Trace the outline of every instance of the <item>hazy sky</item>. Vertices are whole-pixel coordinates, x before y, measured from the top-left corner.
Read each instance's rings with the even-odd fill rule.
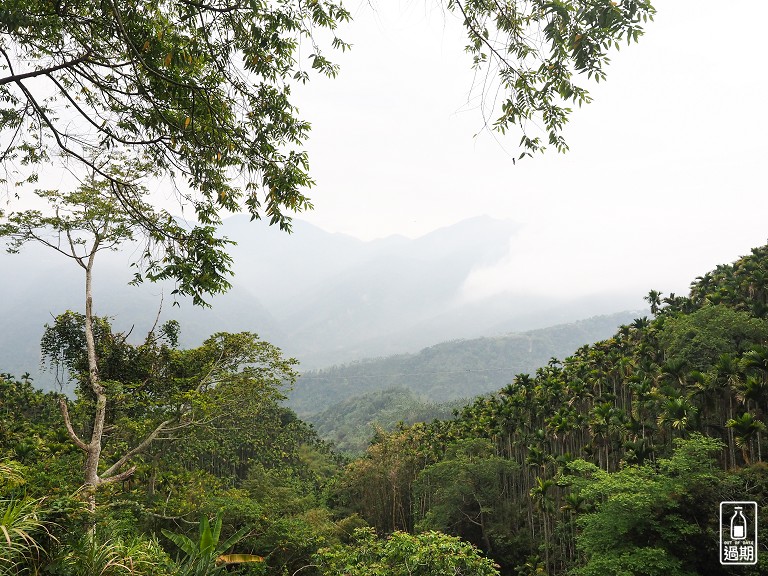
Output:
[[[595,102],[575,112],[565,135],[572,149],[566,156],[553,152],[512,165],[519,134],[504,137],[483,131],[483,119],[476,102],[468,101],[473,78],[459,21],[424,1],[351,3],[355,19],[340,36],[355,45],[350,53],[336,57],[343,70],[336,80],[313,80],[300,95],[301,113],[314,124],[309,146],[313,174],[318,184],[311,192],[315,212],[300,216],[321,227],[367,239],[397,234],[414,237],[474,215],[486,214],[522,223],[522,233],[511,240],[509,255],[495,267],[476,271],[466,288],[492,294],[503,289],[585,293],[603,289],[685,291],[690,281],[718,263],[732,261],[768,239],[768,197],[764,166],[768,166],[768,122],[765,111],[767,49],[763,29],[768,16],[768,3],[755,1],[657,0],[658,15],[641,41],[614,55],[606,83],[591,86]]]
[[[552,151],[513,165],[519,133],[502,136],[485,130],[479,102],[472,97],[473,75],[460,21],[442,10],[434,0],[350,0],[354,19],[339,35],[354,46],[350,53],[334,55],[342,70],[337,79],[315,78],[296,94],[301,114],[314,125],[308,145],[316,187],[309,192],[316,210],[299,216],[327,230],[370,239],[396,234],[416,237],[467,218],[484,214],[518,223],[522,232],[510,239],[508,255],[495,265],[472,272],[461,295],[474,298],[504,291],[578,296],[598,292],[636,293],[638,308],[649,288],[685,293],[691,280],[720,263],[730,262],[768,240],[768,187],[764,167],[768,165],[768,132],[765,25],[768,20],[768,3],[759,1],[655,0],[658,14],[641,41],[614,54],[606,82],[590,86],[595,101],[574,113],[564,135],[572,149],[566,156]]]

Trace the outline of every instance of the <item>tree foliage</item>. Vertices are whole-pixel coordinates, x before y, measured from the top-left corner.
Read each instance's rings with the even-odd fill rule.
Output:
[[[762,249],[693,283],[689,297],[650,293],[655,318],[640,318],[619,328],[612,338],[581,348],[562,361],[554,359],[533,374],[521,374],[497,393],[478,397],[449,420],[419,425],[376,438],[364,458],[348,466],[340,484],[361,503],[354,511],[379,529],[393,530],[385,521],[397,472],[404,469],[392,454],[398,440],[414,438],[397,452],[418,455],[407,470],[414,499],[398,497],[398,509],[412,509],[414,527],[438,528],[468,540],[494,557],[505,574],[694,574],[719,573],[715,519],[718,501],[754,499],[765,506],[764,449],[768,403],[768,362],[762,288],[768,250]],[[740,480],[743,473],[753,481]]]
[[[429,532],[413,535],[402,532],[395,532],[383,541],[377,538],[374,531],[370,529],[359,529],[355,531],[353,543],[320,550],[316,557],[322,575],[333,576],[341,574],[352,576],[442,576],[449,573],[458,576],[492,576],[498,573],[492,561],[481,556],[478,550],[457,538],[434,532]]]
[[[465,49],[473,58],[474,67],[483,78],[483,100],[495,128],[504,132],[515,126],[522,130],[520,158],[551,146],[562,152],[568,148],[562,133],[571,111],[569,104],[581,105],[592,100],[588,90],[576,83],[575,76],[582,73],[598,82],[605,79],[610,50],[619,48],[620,42],[635,43],[643,33],[643,25],[656,13],[650,1],[641,0],[610,1],[560,0],[513,1],[504,3],[486,2],[482,0],[449,0],[446,7],[460,15],[467,32],[469,42]],[[490,79],[495,73],[498,77],[498,86],[504,96],[490,95],[496,86]]]
[[[686,369],[704,371],[710,368],[713,360],[718,359],[721,354],[733,352],[742,353],[768,338],[768,322],[762,319],[754,318],[748,312],[735,310],[725,305],[714,304],[697,310],[691,313],[668,319],[665,323],[659,337],[668,359],[684,363]]]
[[[199,196],[196,201],[197,214],[205,223],[215,220],[216,206],[238,208],[243,201],[258,217],[262,203],[272,221],[285,224],[282,208],[297,209],[308,204],[298,189],[308,184],[305,155],[288,148],[303,141],[309,126],[298,118],[290,99],[289,79],[305,80],[309,77],[296,58],[303,43],[309,44],[309,65],[332,76],[337,70],[323,55],[314,35],[323,30],[332,31],[350,16],[341,6],[331,2],[194,2],[186,0],[168,0],[158,4],[138,1],[93,3],[5,2],[0,20],[4,77],[0,81],[3,99],[3,130],[11,137],[3,161],[34,165],[47,159],[52,150],[65,153],[99,171],[107,180],[120,182],[91,158],[124,154],[131,158],[152,158],[156,170],[183,178]],[[347,46],[333,34],[332,43],[336,48]],[[266,191],[262,198],[256,194],[258,187]],[[243,187],[231,184],[239,176]]]
[[[596,510],[579,518],[581,530],[577,538],[577,544],[587,561],[573,573],[582,576],[594,576],[605,573],[656,576],[667,574],[690,576],[701,572],[696,570],[700,555],[706,555],[708,544],[717,540],[709,519],[718,503],[715,487],[722,482],[723,476],[712,456],[722,448],[718,440],[697,436],[689,440],[676,442],[677,447],[670,459],[661,460],[658,467],[647,466],[631,467],[609,474],[581,463],[574,463],[573,470],[580,469],[573,484],[580,489],[580,496],[595,503]]]
[[[291,83],[308,81],[307,66],[332,76],[337,70],[320,49],[325,31],[335,49],[348,47],[335,33],[336,26],[350,18],[343,6],[330,1],[249,2],[169,0],[159,3],[106,1],[102,2],[4,2],[0,17],[0,128],[6,143],[0,157],[4,170],[3,181],[15,184],[38,181],[39,171],[57,157],[77,174],[81,165],[106,183],[122,211],[167,249],[166,260],[157,263],[157,274],[174,278],[190,288],[190,274],[197,274],[198,290],[214,292],[227,288],[228,259],[223,241],[214,236],[212,226],[220,222],[220,210],[244,211],[287,229],[290,221],[286,213],[312,207],[303,190],[311,185],[306,154],[298,148],[307,136],[309,124],[300,118],[290,96]],[[170,177],[182,205],[193,208],[200,224],[186,230],[167,217],[161,222],[136,199],[137,181],[115,171],[113,166],[125,163],[141,167],[141,178]],[[308,57],[306,65],[298,59],[300,51]]]
[[[14,562],[21,568],[72,576],[85,573],[141,573],[163,575],[207,570],[215,559],[217,533],[241,537],[226,561],[259,557],[264,561],[228,567],[226,572],[303,574],[409,574],[598,575],[719,574],[717,509],[719,501],[757,501],[760,527],[768,525],[768,471],[763,456],[768,408],[768,357],[757,280],[742,271],[763,269],[768,251],[760,249],[728,269],[741,271],[738,279],[720,270],[717,281],[694,282],[690,297],[653,295],[655,318],[641,318],[621,328],[610,339],[583,347],[563,361],[554,359],[533,374],[521,374],[497,393],[479,397],[447,420],[379,430],[363,458],[343,464],[297,416],[282,406],[284,385],[295,377],[293,362],[251,334],[215,334],[199,347],[185,350],[176,347],[176,324],[136,345],[112,329],[107,319],[92,318],[101,384],[112,401],[106,413],[101,467],[113,466],[163,420],[173,419],[162,440],[131,456],[135,471],[122,482],[105,485],[93,532],[78,538],[89,517],[71,478],[81,474],[82,454],[59,424],[52,396],[34,390],[27,377],[0,376],[0,472],[0,511],[13,522],[29,521],[28,540],[18,540]],[[82,316],[68,312],[49,326],[49,351],[79,383],[79,397],[68,405],[75,434],[87,437],[94,405],[86,373],[90,370]],[[760,548],[758,565],[735,568],[733,574],[765,574],[768,558]],[[171,558],[176,542],[198,559]]]
[[[496,455],[493,444],[485,439],[460,440],[447,447],[445,455],[440,461],[425,468],[420,472],[413,490],[420,503],[417,509],[420,519],[416,526],[418,530],[435,530],[460,535],[463,539],[477,543],[488,554],[493,553],[492,534],[500,528],[503,533],[506,518],[503,509],[505,505],[505,476],[517,468],[516,463]]]

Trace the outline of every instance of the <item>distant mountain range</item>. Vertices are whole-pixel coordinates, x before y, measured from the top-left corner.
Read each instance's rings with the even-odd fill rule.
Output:
[[[238,243],[231,251],[235,261],[234,289],[214,299],[212,309],[199,309],[184,301],[172,306],[172,285],[127,286],[133,274],[128,265],[133,251],[104,254],[95,267],[94,307],[97,314],[112,316],[116,330],[133,329],[133,337],[139,339],[153,324],[164,292],[162,319],[178,319],[182,325],[181,345],[194,346],[215,331],[253,331],[299,359],[304,370],[372,357],[415,351],[436,342],[534,329],[638,306],[639,296],[610,295],[577,299],[545,297],[534,294],[498,294],[492,297],[470,300],[462,297],[462,287],[472,271],[503,259],[519,228],[515,223],[484,217],[470,219],[412,240],[398,236],[367,242],[345,235],[329,233],[297,219],[291,235],[241,216],[234,216],[224,221],[222,233]],[[39,246],[27,246],[20,255],[0,254],[0,322],[0,372],[32,373],[38,383],[49,388],[51,377],[37,373],[40,340],[44,324],[66,309],[82,310],[83,292],[80,270],[66,259]]]

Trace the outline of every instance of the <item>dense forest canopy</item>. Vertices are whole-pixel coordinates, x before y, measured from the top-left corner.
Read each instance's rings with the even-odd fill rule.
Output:
[[[392,574],[408,565],[433,576],[450,569],[460,574],[678,575],[719,574],[717,506],[723,501],[757,501],[760,526],[765,524],[768,472],[764,460],[768,403],[768,291],[765,285],[768,246],[696,279],[687,297],[651,291],[646,297],[654,313],[623,326],[610,339],[582,347],[567,359],[554,359],[532,374],[520,374],[496,393],[481,396],[446,419],[377,431],[363,457],[345,460],[282,404],[292,371],[279,351],[247,334],[216,334],[199,349],[177,349],[178,326],[168,326],[141,345],[131,345],[102,318],[95,321],[101,373],[113,399],[105,426],[103,466],[110,466],[161,419],[175,418],[177,426],[134,458],[135,473],[100,490],[94,521],[81,486],[84,454],[69,439],[56,404],[63,399],[35,390],[28,378],[4,374],[0,380],[0,447],[2,523],[10,537],[0,553],[3,570],[15,575],[43,569],[52,574],[207,574],[218,570],[246,574]],[[48,326],[48,341],[67,344],[55,356],[75,381],[88,382],[81,318],[71,312]],[[84,385],[74,399],[66,400],[76,433],[87,437],[94,400]],[[757,564],[728,568],[734,574],[764,574],[768,557],[760,537]],[[258,351],[262,364],[255,364],[248,351]]]
[[[228,287],[228,242],[215,234],[223,212],[242,210],[288,229],[291,213],[311,207],[305,191],[312,183],[302,145],[310,129],[290,101],[291,84],[309,79],[297,59],[302,42],[312,47],[309,66],[331,76],[337,71],[319,47],[349,48],[334,31],[350,17],[343,5],[323,0],[231,3],[170,0],[159,3],[11,1],[0,8],[0,125],[4,184],[35,185],[42,167],[58,160],[81,180],[76,192],[36,191],[52,210],[13,212],[2,224],[14,250],[33,240],[72,258],[85,272],[85,313],[63,312],[46,327],[42,349],[59,376],[75,383],[73,397],[36,390],[28,374],[0,376],[0,574],[138,574],[424,575],[720,575],[718,505],[722,501],[757,501],[761,527],[767,521],[768,471],[764,461],[768,392],[768,246],[696,279],[688,296],[649,292],[652,318],[639,317],[608,338],[511,380],[498,391],[474,399],[447,418],[377,431],[362,458],[344,459],[283,403],[297,363],[253,333],[216,333],[194,349],[178,347],[179,324],[156,325],[138,345],[113,330],[109,319],[93,314],[90,282],[96,253],[143,233],[147,243],[136,280],[171,278],[197,302]],[[564,151],[563,129],[572,105],[589,101],[589,94],[574,82],[579,73],[602,80],[610,51],[621,41],[636,42],[654,7],[642,0],[490,3],[450,0],[445,8],[460,15],[476,69],[497,75],[501,97],[495,128],[521,128],[521,157],[550,146]],[[199,223],[189,228],[143,201],[147,179],[172,177],[182,206],[193,207]],[[767,573],[766,540],[760,537],[755,564],[735,567],[732,574]]]

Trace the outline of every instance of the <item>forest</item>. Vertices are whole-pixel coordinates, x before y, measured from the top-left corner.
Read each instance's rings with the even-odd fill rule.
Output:
[[[60,385],[60,393],[39,391],[29,373],[0,375],[0,575],[150,575],[269,574],[285,576],[701,575],[722,574],[718,506],[723,501],[755,501],[765,526],[767,477],[763,454],[768,413],[768,246],[694,280],[689,296],[649,292],[650,317],[637,318],[610,337],[529,373],[511,377],[500,390],[478,397],[445,418],[377,430],[360,458],[344,457],[284,404],[296,379],[298,362],[252,332],[215,332],[196,347],[179,347],[182,324],[157,321],[141,340],[94,313],[92,283],[96,254],[129,246],[135,255],[133,283],[172,281],[174,297],[202,306],[231,287],[232,241],[220,232],[224,216],[239,213],[290,232],[292,215],[313,208],[308,192],[314,183],[305,146],[311,128],[292,91],[310,80],[310,72],[333,79],[340,67],[328,58],[352,48],[340,34],[353,15],[336,0],[116,2],[6,0],[0,10],[0,184],[4,192],[0,231],[13,253],[32,241],[64,255],[85,274],[84,312],[63,311],[47,324],[40,344],[44,363]],[[519,138],[511,165],[549,149],[566,152],[564,131],[573,110],[593,100],[586,87],[606,79],[609,61],[620,46],[636,43],[656,11],[648,0],[496,2],[449,0],[438,7],[460,21],[470,69],[481,79],[475,88],[484,127]],[[765,550],[760,547],[756,564],[729,567],[728,574],[768,574]],[[158,192],[174,205],[158,204]]]
[[[533,372],[553,357],[568,356],[580,346],[602,340],[612,334],[617,326],[629,322],[642,312],[622,312],[615,314],[596,316],[568,324],[559,323],[550,327],[522,332],[514,332],[500,336],[447,341],[421,349],[418,353],[366,359],[352,363],[332,366],[319,370],[303,370],[289,396],[289,404],[300,416],[305,417],[333,407],[338,402],[353,397],[394,388],[407,389],[424,400],[439,403],[465,399],[497,390],[507,383],[515,374]]]
[[[0,383],[0,486],[1,570],[9,574],[348,574],[657,575],[720,574],[718,502],[756,500],[760,525],[765,525],[768,472],[764,459],[768,405],[768,245],[695,279],[688,296],[648,292],[651,315],[622,326],[612,337],[550,362],[532,374],[520,374],[497,392],[481,396],[443,419],[377,431],[361,458],[342,457],[283,404],[296,374],[296,362],[253,334],[214,334],[197,349],[178,348],[179,325],[173,321],[157,327],[139,344],[129,344],[127,335],[114,332],[108,319],[96,317],[93,327],[100,379],[110,400],[105,413],[97,484],[82,481],[89,452],[73,439],[91,438],[98,401],[91,391],[83,315],[68,311],[47,325],[41,345],[51,371],[77,384],[74,398],[38,391],[27,375],[3,374]],[[728,574],[765,574],[768,562],[762,543],[755,566],[728,567]]]

